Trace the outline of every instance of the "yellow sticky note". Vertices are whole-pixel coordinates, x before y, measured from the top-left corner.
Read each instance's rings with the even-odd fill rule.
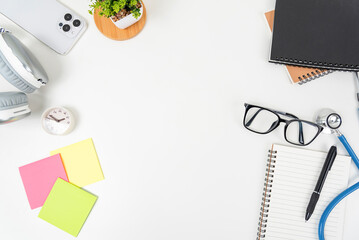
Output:
[[[53,187],[40,212],[38,217],[63,230],[67,232],[76,237],[79,233],[82,227],[94,205],[97,199],[96,196],[72,184],[65,181],[60,178],[58,178]]]
[[[68,177],[69,182],[81,187],[85,186],[90,184],[104,179],[102,171],[95,148],[93,142],[91,138],[79,142],[56,150],[50,152],[51,155],[60,154]]]

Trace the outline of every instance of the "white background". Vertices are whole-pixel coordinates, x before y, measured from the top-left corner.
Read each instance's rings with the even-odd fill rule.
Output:
[[[88,13],[88,0],[63,0],[62,2],[87,19],[88,29],[68,55],[60,56],[1,15],[0,22],[29,47],[44,66],[50,78],[48,85],[29,97],[33,114],[24,120],[0,127],[0,239],[52,240],[75,239],[73,237],[37,217],[39,210],[30,210],[18,170],[19,166],[47,157],[52,150],[92,137],[98,154],[106,180],[84,187],[99,198],[77,239],[140,240],[180,240],[255,239],[264,177],[266,154],[272,143],[285,143],[282,126],[269,135],[258,135],[245,130],[241,123],[246,102],[292,113],[303,119],[311,120],[320,108],[329,107],[338,111],[343,117],[342,131],[356,152],[359,153],[359,126],[353,73],[337,72],[301,86],[291,84],[283,66],[268,62],[271,35],[263,14],[274,8],[275,0],[228,0],[224,1],[206,0],[144,0],[147,10],[147,24],[138,36],[128,41],[118,42],[107,39],[97,30],[92,17]],[[65,106],[74,112],[77,122],[75,130],[67,136],[50,136],[41,129],[40,116],[46,108],[55,105]],[[346,220],[344,239],[357,239],[357,218],[359,214],[359,192],[352,195],[347,203]],[[347,153],[334,136],[321,134],[308,148],[326,151],[336,142],[341,154]],[[358,172],[352,163],[350,184],[354,182]]]

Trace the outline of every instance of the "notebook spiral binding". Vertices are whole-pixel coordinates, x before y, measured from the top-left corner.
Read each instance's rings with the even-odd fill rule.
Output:
[[[273,185],[274,172],[276,161],[276,157],[277,151],[269,150],[267,162],[266,167],[266,171],[265,175],[263,192],[262,197],[262,201],[260,210],[260,214],[258,226],[257,240],[265,239],[266,230],[268,217],[270,203],[271,193],[271,189]]]
[[[309,73],[306,74],[308,75],[303,75],[298,77],[299,82],[297,83],[300,85],[304,84],[305,83],[309,82],[313,80],[321,77],[328,74],[333,72],[333,70],[323,69],[316,69],[315,72],[313,71]]]

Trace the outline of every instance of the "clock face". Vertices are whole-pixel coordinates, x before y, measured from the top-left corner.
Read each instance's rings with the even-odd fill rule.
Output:
[[[62,107],[55,107],[47,110],[43,113],[42,118],[42,125],[45,131],[51,134],[60,135],[66,134],[72,130],[74,123],[73,114],[72,116],[71,112],[66,109]]]

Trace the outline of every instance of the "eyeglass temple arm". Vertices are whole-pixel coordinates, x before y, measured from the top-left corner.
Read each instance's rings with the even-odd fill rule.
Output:
[[[302,144],[304,144],[304,139],[303,126],[302,122],[299,121],[299,142]],[[289,113],[276,111],[277,113],[287,116],[297,119],[299,119],[298,117],[294,115]]]

